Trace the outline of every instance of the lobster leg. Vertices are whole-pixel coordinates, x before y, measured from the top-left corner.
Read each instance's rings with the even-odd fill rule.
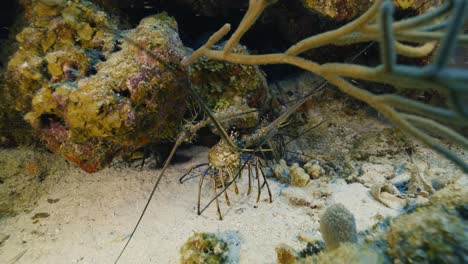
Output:
[[[201,213],[200,208],[201,192],[202,184],[203,186],[204,177],[207,175],[210,168],[207,168],[200,179],[198,189],[198,195],[197,210],[197,214],[200,215]]]
[[[222,184],[223,191],[225,188],[225,182],[223,177],[224,175],[223,176],[223,171],[221,168],[219,174],[220,175],[220,179]],[[224,191],[226,202],[229,207],[230,205],[230,201],[227,193],[227,189],[226,191]]]
[[[215,176],[216,172],[216,170],[213,166],[211,176],[213,185],[213,189],[215,194],[215,200],[217,208],[217,212],[218,214],[219,220],[222,220],[222,217],[220,209],[219,202],[217,195],[217,189]]]
[[[228,168],[228,173],[230,181],[233,181],[234,189],[236,195],[240,193],[239,192],[237,184],[233,177],[233,171],[229,169]],[[243,173],[241,171],[239,176]]]
[[[269,196],[269,202],[272,203],[272,196],[270,188],[265,174],[263,170],[263,166],[264,167],[262,163],[259,159],[257,159],[256,166],[259,167],[261,173],[267,188]]]
[[[248,188],[247,195],[250,195],[252,187],[252,176],[253,172],[252,170],[252,166],[249,162],[247,165],[248,169]]]
[[[256,202],[258,203],[260,199],[261,194],[261,190],[260,175],[259,170],[257,162],[255,165],[254,163],[257,179],[258,187],[257,198]]]

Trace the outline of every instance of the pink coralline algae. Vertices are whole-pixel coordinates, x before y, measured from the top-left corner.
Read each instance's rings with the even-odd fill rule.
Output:
[[[16,109],[25,114],[25,120],[30,123],[35,133],[47,146],[50,150],[63,156],[87,172],[94,172],[106,166],[119,153],[132,151],[150,142],[159,142],[173,139],[179,130],[184,115],[189,83],[187,71],[179,65],[186,51],[179,38],[175,20],[164,14],[148,17],[142,20],[134,30],[118,31],[116,26],[107,15],[88,2],[56,1],[37,1],[31,0],[24,3],[32,13],[25,15],[29,23],[17,37],[20,47],[10,60],[6,73],[8,91],[15,100]]]
[[[105,167],[118,155],[127,154],[149,143],[159,143],[173,140],[183,127],[190,84],[203,95],[211,94],[210,107],[217,106],[221,109],[238,102],[237,98],[251,97],[256,98],[266,93],[266,80],[262,71],[256,66],[227,65],[222,62],[199,63],[196,68],[188,69],[181,66],[180,62],[189,51],[180,40],[176,21],[164,13],[144,18],[135,29],[119,30],[118,23],[107,14],[88,1],[42,0],[23,0],[25,27],[16,37],[19,47],[9,60],[6,72],[6,95],[11,98],[16,110],[22,114],[40,140],[52,151],[66,158],[87,172],[95,172]],[[220,91],[212,91],[214,87],[223,87]],[[244,48],[238,52],[248,52]]]

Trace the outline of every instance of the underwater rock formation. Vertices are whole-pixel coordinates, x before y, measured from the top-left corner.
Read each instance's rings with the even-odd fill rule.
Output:
[[[289,246],[284,244],[279,244],[275,249],[277,257],[277,263],[282,264],[292,264],[296,263],[296,259],[298,258],[298,254],[294,249]]]
[[[331,250],[322,250],[318,252],[306,252],[307,248],[298,253],[286,245],[279,245],[276,249],[278,264],[307,264],[338,263],[361,264],[366,263],[381,264],[386,263],[382,252],[377,248],[366,245],[358,245],[350,243],[342,243],[337,249]],[[309,244],[308,247],[313,245]]]
[[[345,21],[349,21],[362,14],[368,9],[373,2],[373,0],[304,0],[304,6],[324,16],[339,22]],[[442,3],[442,0],[431,1],[419,0],[393,0],[394,5],[399,9],[404,10],[415,10],[418,14],[426,12],[429,9]]]
[[[217,29],[216,25],[229,21],[233,24],[237,24],[248,6],[248,1],[229,0],[117,0],[92,0],[110,10],[118,9],[122,14],[131,10],[134,16],[138,16],[144,11],[148,12],[148,7],[158,10],[166,10],[177,18],[181,25],[181,30],[184,34],[184,42],[193,48],[198,48],[206,34]],[[336,27],[336,23],[328,18],[324,19],[304,6],[302,0],[289,0],[287,1],[280,1],[266,10],[261,20],[257,21],[259,25],[255,27],[246,34],[242,41],[250,49],[260,53],[284,50],[294,43],[306,37],[326,31]],[[274,71],[274,75],[286,75],[290,69],[284,72],[284,67]],[[325,56],[318,53],[313,56],[320,56],[325,61]],[[330,52],[328,56],[337,54]],[[269,35],[268,32],[276,32]],[[345,52],[340,52],[342,56]]]
[[[107,54],[111,52],[114,47],[113,36],[108,31],[114,32],[116,26],[105,13],[99,11],[88,2],[48,1],[31,0],[22,2],[25,10],[24,17],[26,27],[15,37],[19,43],[19,49],[12,57],[8,63],[6,75],[10,94],[14,96],[16,109],[23,112],[30,111],[32,98],[35,92],[50,82],[55,83],[64,80],[65,73],[62,73],[62,60],[68,59],[69,69],[74,75],[85,73],[91,65],[91,61],[84,51]],[[55,62],[48,67],[47,62]]]
[[[122,43],[118,44],[116,26],[107,15],[88,2],[52,1],[30,1],[25,17],[31,22],[17,37],[20,47],[9,62],[7,72],[9,92],[16,98],[16,109],[26,114],[24,119],[29,122],[40,139],[53,151],[62,155],[87,172],[94,172],[105,166],[116,155],[122,151],[132,151],[150,141],[168,140],[176,135],[184,112],[188,81],[187,71],[178,64],[185,54],[185,50],[178,36],[176,22],[171,18],[163,14],[144,19],[136,29],[121,33]]]
[[[302,166],[297,163],[293,163],[289,168],[285,160],[281,159],[278,163],[274,163],[272,166],[272,173],[274,177],[282,182],[290,184],[294,186],[303,187],[307,185],[311,180],[315,180],[319,178],[325,174],[325,170],[319,165],[319,161],[314,159],[310,160]]]
[[[8,147],[21,146],[32,145],[35,141],[34,135],[29,126],[23,119],[21,114],[15,111],[10,97],[5,95],[4,91],[5,87],[3,76],[4,72],[0,72],[0,93],[4,95],[0,97],[0,147]]]
[[[325,171],[322,166],[321,167],[318,160],[311,159],[313,160],[310,160],[303,166],[305,170],[309,175],[312,180],[318,179],[319,178],[325,174]]]
[[[468,222],[468,188],[452,185],[437,193],[432,197],[427,205],[423,206],[413,213],[406,215],[394,220],[383,237],[388,246],[386,252],[395,263],[465,263],[468,256],[468,234],[467,230]]]
[[[291,181],[291,176],[289,170],[289,168],[285,160],[283,159],[282,159],[277,163],[273,164],[272,168],[274,177],[282,182],[287,183],[289,184]]]
[[[419,207],[414,211],[391,220],[383,219],[381,223],[373,228],[359,234],[363,238],[358,241],[355,233],[350,241],[338,244],[330,249],[330,240],[322,229],[322,234],[327,244],[326,250],[314,251],[308,254],[303,250],[301,254],[283,245],[278,246],[277,253],[279,263],[461,263],[465,263],[468,256],[467,245],[468,237],[467,226],[468,212],[467,208],[468,200],[468,188],[454,184],[439,191],[432,196],[427,203]],[[337,205],[334,211],[341,211]],[[326,220],[322,216],[321,225]],[[331,219],[331,213],[327,219]]]
[[[191,82],[194,88],[199,91],[203,99],[205,99],[209,107],[213,107],[216,110],[223,110],[233,105],[246,104],[250,107],[257,108],[262,108],[266,103],[268,96],[268,89],[265,74],[260,70],[258,66],[236,64],[212,60],[202,58],[189,67]],[[246,47],[238,45],[233,48],[233,52],[237,54],[249,54]],[[224,46],[215,46],[216,49],[222,49]]]
[[[427,11],[429,9],[435,6],[437,6],[444,2],[442,1],[444,0],[434,0],[430,1],[422,0],[393,0],[394,5],[398,8],[403,10],[410,9],[415,10],[419,13],[423,13]]]
[[[201,61],[189,69],[182,67],[179,63],[189,51],[180,40],[176,21],[164,13],[143,19],[135,29],[120,32],[116,21],[87,1],[32,0],[24,2],[26,26],[16,37],[19,47],[8,63],[6,74],[6,91],[13,100],[16,110],[25,115],[24,119],[31,125],[36,135],[54,152],[58,153],[88,172],[94,172],[104,167],[118,154],[132,151],[150,142],[157,143],[173,140],[180,130],[186,110],[186,101],[189,91],[190,80],[210,106],[218,110],[225,110],[230,107],[231,111],[246,110],[266,104],[267,86],[265,76],[258,66],[243,66],[213,61]],[[259,119],[256,113],[242,122],[249,126],[255,125]],[[240,53],[247,53],[246,48],[239,45],[234,49]]]
[[[310,0],[304,0],[304,6],[322,15],[332,19],[336,21],[348,21],[360,15],[368,9],[372,3],[372,0]]]
[[[302,167],[300,167],[298,163],[294,163],[289,169],[289,173],[291,177],[291,182],[290,180],[291,185],[301,187],[305,187],[310,180],[310,176],[305,171]]]
[[[340,263],[359,264],[366,263],[383,264],[387,262],[380,250],[374,247],[367,245],[359,245],[348,243],[344,243],[338,248],[334,250],[328,251],[322,251],[315,255],[306,257],[301,259],[298,259],[297,264],[324,263]]]
[[[180,263],[185,264],[199,264],[208,263],[212,264],[219,263],[223,263],[227,260],[228,250],[226,242],[223,241],[217,238],[215,234],[207,233],[194,233],[182,247],[180,251],[181,255],[181,259]]]

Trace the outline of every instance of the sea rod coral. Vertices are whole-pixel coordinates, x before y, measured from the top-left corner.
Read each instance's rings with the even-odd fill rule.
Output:
[[[466,172],[468,168],[468,164],[425,130],[428,129],[448,139],[464,148],[468,148],[468,140],[449,126],[466,126],[468,122],[468,110],[462,99],[467,91],[463,83],[468,77],[468,71],[447,69],[449,59],[454,51],[456,40],[460,40],[464,44],[468,43],[468,37],[461,33],[461,22],[464,18],[468,4],[464,1],[449,1],[425,13],[396,22],[392,18],[394,7],[391,1],[376,0],[368,10],[357,19],[335,30],[325,32],[300,41],[283,53],[256,55],[237,54],[232,52],[242,37],[267,7],[276,0],[250,0],[247,12],[237,29],[225,44],[222,50],[211,48],[230,31],[230,24],[226,24],[209,38],[206,43],[181,62],[185,66],[190,66],[203,56],[210,59],[248,65],[275,64],[290,64],[317,74],[346,93],[365,102],[380,112],[400,129],[431,147],[455,163]],[[303,58],[298,55],[310,49],[331,44],[340,46],[369,41],[379,42],[381,53],[381,65],[373,67],[347,63],[331,63],[319,64]],[[281,115],[271,123],[256,132],[242,144],[234,143],[198,94],[193,92],[194,96],[219,131],[224,141],[234,150],[239,152],[248,147],[256,146],[258,150],[277,130],[313,93],[306,95],[299,99]],[[395,94],[375,94],[358,87],[350,79],[357,79],[394,85],[402,89],[433,89],[445,95],[447,99],[447,107],[437,107]],[[138,221],[115,262],[117,263],[132,239],[165,172],[178,147],[196,129],[195,125],[181,132],[163,167],[160,172]],[[433,63],[424,67],[397,64],[397,55],[409,57],[426,57],[434,51],[438,41],[441,43]],[[208,204],[205,208],[218,199],[236,180],[240,176],[243,167],[240,167],[234,178],[223,187]],[[446,28],[447,33],[439,31]]]
[[[230,31],[230,24],[226,24],[212,35],[210,39],[190,56],[183,61],[183,65],[190,65],[203,56],[213,59],[248,65],[275,64],[284,63],[293,65],[319,75],[342,91],[370,105],[381,113],[400,129],[434,149],[458,165],[467,173],[468,164],[433,136],[438,135],[468,150],[468,139],[450,127],[466,127],[468,123],[468,111],[466,100],[468,92],[465,83],[468,78],[468,70],[447,68],[457,44],[468,45],[468,36],[462,33],[463,22],[467,13],[468,3],[462,0],[446,1],[441,5],[425,13],[398,21],[393,21],[394,6],[391,1],[376,0],[366,12],[353,21],[337,29],[309,37],[293,45],[283,53],[259,55],[246,55],[231,53],[232,49],[268,6],[276,2],[272,0],[250,0],[247,12],[239,26],[227,42],[223,50],[210,49],[215,44]],[[303,58],[298,55],[308,50],[331,44],[340,46],[371,41],[376,41],[380,44],[381,64],[375,67],[346,63],[330,63],[320,64]],[[434,106],[396,94],[375,94],[355,85],[350,79],[378,82],[395,86],[399,89],[435,90],[447,98],[445,107]],[[440,44],[432,64],[423,67],[397,64],[397,56],[417,58],[424,57],[433,52],[438,42]]]

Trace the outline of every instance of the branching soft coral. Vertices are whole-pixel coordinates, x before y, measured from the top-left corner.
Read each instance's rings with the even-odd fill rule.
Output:
[[[182,62],[186,66],[193,63],[203,55],[211,59],[249,65],[272,64],[291,64],[320,76],[346,93],[365,102],[380,112],[400,129],[434,149],[461,167],[464,171],[468,173],[468,164],[436,139],[435,135],[440,136],[468,150],[468,139],[451,127],[466,127],[468,123],[468,105],[466,101],[468,90],[465,84],[468,78],[468,70],[448,68],[448,64],[454,53],[457,43],[468,45],[468,35],[462,33],[463,23],[468,12],[468,3],[463,0],[447,1],[438,7],[419,15],[398,21],[394,21],[393,16],[394,7],[392,1],[376,0],[366,12],[353,21],[337,29],[309,37],[295,44],[283,53],[257,55],[233,54],[232,49],[256,21],[265,9],[276,1],[272,0],[250,0],[247,12],[236,30],[226,43],[223,50],[215,50],[210,48],[230,31],[230,24],[226,24],[211,36],[207,42]],[[329,63],[321,64],[299,57],[305,51],[327,45],[346,45],[370,41],[378,42],[380,46],[381,64],[375,67],[344,63]],[[446,107],[437,107],[395,94],[374,94],[353,84],[349,79],[356,79],[389,84],[401,89],[434,90],[446,97]],[[433,63],[423,67],[397,64],[397,55],[419,58],[427,56],[432,53],[437,45],[440,45]],[[299,107],[300,103],[293,106]]]

